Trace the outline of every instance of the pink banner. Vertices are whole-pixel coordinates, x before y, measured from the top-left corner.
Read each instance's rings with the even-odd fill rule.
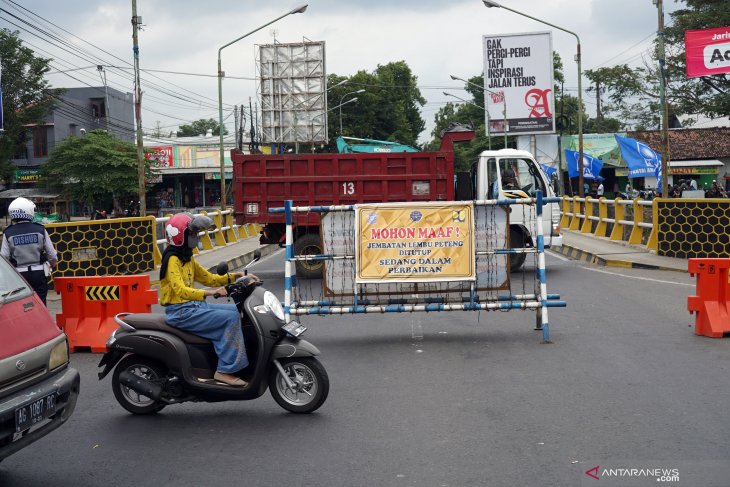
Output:
[[[169,168],[173,167],[173,146],[163,146],[161,147],[152,147],[146,148],[152,152],[145,152],[145,159],[148,160],[153,168]]]
[[[697,77],[730,72],[730,26],[703,30],[689,30],[685,32],[685,42],[687,77]]]

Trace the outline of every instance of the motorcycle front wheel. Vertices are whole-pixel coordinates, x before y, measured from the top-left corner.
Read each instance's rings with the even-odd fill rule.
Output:
[[[120,382],[119,377],[122,372],[128,371],[135,375],[151,381],[157,381],[166,377],[167,371],[163,364],[151,359],[135,355],[129,355],[118,364],[115,369],[112,378],[112,386],[115,397],[121,406],[129,412],[142,415],[151,414],[155,414],[164,408],[166,404],[158,402],[131,389]]]
[[[294,384],[294,388],[290,388],[278,368],[273,367],[270,373],[269,382],[270,392],[274,399],[282,408],[294,413],[310,413],[318,409],[326,400],[329,390],[329,379],[325,369],[317,359],[312,357],[300,357],[296,358],[281,359],[280,363],[290,379]]]

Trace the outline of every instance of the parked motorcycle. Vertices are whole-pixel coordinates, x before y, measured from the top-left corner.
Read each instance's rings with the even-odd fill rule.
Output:
[[[315,346],[300,337],[307,329],[296,321],[284,322],[284,313],[278,298],[249,275],[226,286],[227,293],[239,310],[250,365],[238,374],[249,383],[247,387],[235,387],[213,380],[217,364],[217,356],[210,341],[190,333],[166,325],[164,313],[136,314],[120,313],[114,319],[121,327],[113,332],[107,343],[107,350],[98,365],[104,369],[98,374],[100,381],[112,371],[112,389],[117,400],[124,409],[135,414],[155,414],[168,405],[191,401],[214,402],[232,400],[251,400],[262,396],[268,388],[275,401],[285,410],[296,413],[312,413],[325,402],[329,391],[329,380],[325,369],[315,357],[321,353]],[[223,264],[218,266],[218,273],[223,274],[228,271],[227,266]],[[258,252],[252,263],[261,258]]]

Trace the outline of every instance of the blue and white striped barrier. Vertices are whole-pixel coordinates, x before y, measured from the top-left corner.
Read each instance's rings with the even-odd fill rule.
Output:
[[[545,261],[545,250],[543,228],[543,206],[547,203],[561,202],[561,198],[542,198],[542,192],[538,191],[535,198],[484,200],[472,201],[475,206],[482,205],[487,206],[532,205],[536,206],[536,248],[514,248],[496,249],[489,251],[477,251],[475,255],[488,255],[537,254],[536,278],[539,285],[539,294],[529,294],[503,295],[485,300],[476,295],[473,282],[468,298],[462,297],[463,303],[448,303],[442,298],[424,298],[420,301],[414,298],[406,299],[388,299],[387,304],[375,303],[355,293],[352,297],[352,303],[344,303],[332,300],[297,302],[293,300],[293,292],[296,286],[296,276],[293,272],[295,261],[329,261],[347,259],[355,259],[355,255],[294,255],[293,226],[293,213],[325,213],[339,211],[355,211],[355,205],[310,206],[294,207],[292,200],[287,200],[284,207],[270,209],[269,213],[284,213],[286,224],[285,287],[284,309],[286,322],[290,321],[292,315],[427,312],[529,309],[537,310],[538,328],[542,330],[544,342],[549,340],[548,307],[564,307],[568,304],[557,294],[548,294]]]

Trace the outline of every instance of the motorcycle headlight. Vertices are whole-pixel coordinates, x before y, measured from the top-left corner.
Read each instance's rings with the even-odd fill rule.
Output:
[[[284,311],[277,297],[270,291],[266,291],[264,294],[264,305],[279,319],[283,321],[285,318]]]

